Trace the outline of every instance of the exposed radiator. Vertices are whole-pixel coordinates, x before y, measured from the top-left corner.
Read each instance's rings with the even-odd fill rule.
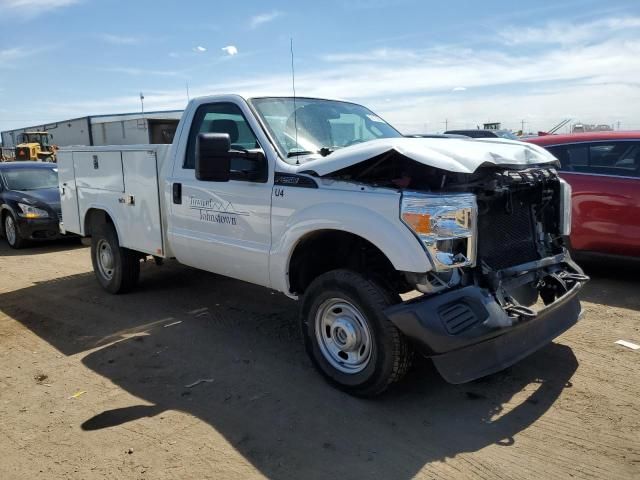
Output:
[[[501,269],[536,260],[540,258],[535,242],[535,225],[531,205],[517,195],[513,195],[511,202],[507,202],[506,198],[502,197],[490,203],[488,212],[480,215],[478,219],[478,255],[479,265],[483,262],[494,269]]]

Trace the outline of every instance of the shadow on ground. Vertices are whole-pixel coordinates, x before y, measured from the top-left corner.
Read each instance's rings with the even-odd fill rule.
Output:
[[[62,238],[57,240],[32,242],[25,247],[20,249],[14,249],[9,247],[5,239],[0,236],[0,257],[40,255],[54,253],[69,250],[84,248],[79,237]]]
[[[589,302],[640,311],[640,263],[612,263],[605,260],[591,260],[579,263],[592,280],[580,291],[580,298]]]
[[[435,372],[428,361],[419,361],[406,380],[377,400],[361,400],[347,396],[325,384],[305,356],[298,333],[296,303],[268,290],[176,265],[160,268],[145,264],[139,291],[126,296],[111,296],[100,290],[91,274],[76,275],[0,295],[0,310],[22,323],[65,355],[87,352],[81,362],[125,390],[151,404],[109,409],[85,420],[81,427],[86,431],[113,427],[171,410],[182,410],[204,421],[221,433],[244,457],[269,478],[411,478],[427,464],[495,444],[510,448],[516,444],[514,437],[542,416],[569,385],[578,363],[570,348],[554,343],[506,371],[464,386],[447,385]],[[190,388],[185,387],[201,378],[214,379]],[[512,398],[526,388],[530,394]],[[38,298],[37,303],[24,300]]]

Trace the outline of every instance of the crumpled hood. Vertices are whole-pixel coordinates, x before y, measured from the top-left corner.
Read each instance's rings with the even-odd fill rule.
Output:
[[[523,166],[548,163],[557,163],[557,159],[550,153],[537,145],[504,139],[414,138],[384,138],[370,141],[337,150],[326,157],[310,160],[298,166],[297,171],[313,171],[322,176],[331,173],[394,150],[398,153],[420,163],[433,167],[457,173],[472,173],[483,165]]]

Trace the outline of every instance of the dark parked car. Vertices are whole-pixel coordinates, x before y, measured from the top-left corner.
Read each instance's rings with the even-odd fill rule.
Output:
[[[619,256],[640,259],[640,132],[595,132],[561,135],[550,135],[531,138],[526,140],[547,149],[561,161],[561,176],[572,186],[572,223],[571,242],[574,253],[583,258],[594,256]]]
[[[469,129],[467,130],[449,130],[443,133],[448,134],[461,135],[473,138],[496,138],[499,136],[492,130]]]
[[[22,248],[31,240],[53,239],[60,236],[59,224],[61,216],[60,197],[59,193],[57,168],[55,164],[38,162],[9,162],[0,164],[0,232],[12,248]]]
[[[446,134],[461,135],[473,138],[504,138],[512,140],[520,140],[517,136],[511,132],[507,130],[494,130],[472,129],[468,129],[464,130],[449,130],[444,133]]]

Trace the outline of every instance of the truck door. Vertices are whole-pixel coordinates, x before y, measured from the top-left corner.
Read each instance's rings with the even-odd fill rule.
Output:
[[[184,158],[176,158],[173,169],[171,211],[168,229],[168,234],[174,254],[181,263],[202,269],[265,286],[269,285],[270,215],[273,172],[268,172],[268,181],[251,180],[246,173],[246,158],[231,159],[231,180],[227,182],[216,182],[200,181],[195,178],[195,141],[199,133],[228,133],[233,149],[251,149],[260,148],[257,138],[238,105],[230,102],[202,104],[195,113],[188,136]],[[266,161],[264,167],[269,168]]]

